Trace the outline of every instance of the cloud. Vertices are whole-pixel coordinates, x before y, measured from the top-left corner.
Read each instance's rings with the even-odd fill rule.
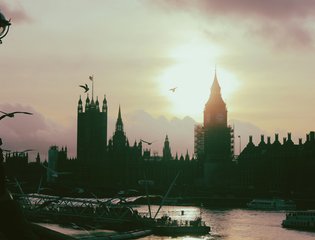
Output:
[[[35,151],[29,154],[29,161],[34,161],[37,152],[39,152],[41,156],[41,160],[46,160],[49,147],[53,145],[64,146],[68,147],[69,158],[75,156],[75,126],[67,128],[56,123],[46,118],[32,107],[19,104],[0,104],[0,109],[5,112],[20,111],[25,111],[32,112],[33,115],[16,114],[14,118],[3,118],[0,122],[0,136],[3,142],[3,149],[8,149],[14,151],[22,151],[26,149],[35,149]]]
[[[248,31],[249,35],[255,35],[260,37],[268,41],[271,40],[274,46],[281,49],[285,47],[296,46],[301,47],[308,47],[312,45],[313,39],[311,33],[306,29],[302,26],[295,23],[287,24],[287,26],[283,28],[279,24],[275,23],[262,23],[260,26],[252,28]]]
[[[219,0],[197,0],[193,1],[187,0],[165,0],[161,1],[154,1],[154,5],[168,11],[182,11],[200,15],[209,19],[221,19],[232,20],[231,23],[234,27],[243,22],[249,29],[249,33],[259,36],[265,39],[274,39],[277,47],[284,42],[287,45],[310,46],[312,42],[312,36],[304,21],[314,17],[315,9],[315,1],[309,0],[267,0],[263,1],[259,0]]]
[[[198,123],[190,117],[168,119],[162,116],[158,117],[153,117],[145,111],[140,110],[124,117],[123,118],[125,125],[125,131],[131,145],[133,145],[134,141],[138,141],[142,139],[155,142],[150,147],[152,153],[156,152],[160,155],[162,155],[164,141],[167,134],[168,136],[173,157],[176,153],[185,155],[187,150],[188,150],[190,156],[193,156],[194,146],[194,126]],[[236,119],[230,119],[229,124],[234,126],[235,132],[234,131],[235,143],[235,154],[239,154],[240,143],[242,149],[247,145],[249,136],[253,136],[253,140],[255,144],[259,144],[261,135],[265,135],[265,142],[267,141],[267,137],[270,136],[273,143],[274,133],[270,133],[263,130],[259,127],[251,123]],[[285,131],[277,132],[285,136],[286,132]],[[241,144],[240,142],[238,136],[241,136]],[[144,144],[144,148],[148,147],[148,146]]]
[[[167,134],[169,139],[172,153],[174,157],[176,153],[185,155],[187,150],[188,150],[190,156],[194,155],[193,154],[194,136],[194,126],[196,123],[191,117],[177,118],[168,119],[163,116],[155,117],[152,116],[148,113],[142,110],[138,110],[128,115],[122,117],[125,124],[125,130],[131,146],[135,141],[139,141],[141,139],[154,142],[151,146],[143,145],[145,149],[146,148],[151,149],[151,155],[155,152],[162,156],[164,141]]]
[[[254,144],[258,144],[260,141],[260,137],[261,135],[265,135],[265,143],[267,139],[268,138],[266,137],[271,135],[257,126],[249,122],[247,122],[235,119],[231,119],[230,122],[234,127],[234,135],[235,141],[234,139],[235,145],[235,152],[238,156],[240,147],[243,149],[248,144],[249,140],[249,136],[252,136]]]
[[[38,151],[40,153],[42,161],[46,159],[49,147],[55,145],[60,147],[64,146],[68,146],[68,157],[76,157],[76,123],[68,127],[62,126],[46,118],[32,107],[19,104],[7,104],[0,104],[0,110],[5,112],[18,111],[25,111],[32,112],[33,115],[16,114],[14,118],[5,118],[0,121],[0,136],[3,141],[3,149],[8,149],[14,151],[21,151],[27,149],[33,149],[37,150],[29,154],[29,161],[34,161]],[[126,115],[122,114],[125,131],[130,144],[133,145],[134,141],[138,142],[142,139],[155,142],[150,146],[144,146],[144,148],[151,148],[151,154],[156,152],[161,156],[166,135],[169,137],[172,153],[175,157],[176,152],[184,155],[188,149],[190,156],[193,156],[194,126],[196,123],[192,118],[186,117],[182,119],[176,118],[169,120],[162,116],[155,118],[143,110],[139,110]],[[115,129],[116,117],[108,119],[108,140],[112,137]]]
[[[27,149],[35,149],[34,152],[29,153],[29,161],[34,161],[38,151],[42,161],[46,160],[49,147],[53,145],[68,147],[68,157],[76,157],[76,125],[75,123],[69,127],[65,127],[57,124],[51,120],[46,118],[32,107],[19,104],[0,104],[0,110],[5,112],[18,111],[25,111],[32,112],[33,115],[16,114],[15,118],[5,118],[0,121],[0,136],[3,140],[3,144],[2,148],[14,151],[21,151]],[[131,146],[137,141],[138,143],[142,139],[154,142],[151,146],[144,144],[142,148],[151,150],[151,154],[157,153],[162,156],[164,141],[167,134],[168,136],[172,153],[175,158],[175,153],[185,155],[187,150],[190,156],[193,157],[194,145],[194,126],[198,123],[190,117],[166,119],[164,116],[154,117],[142,110],[138,110],[126,115],[122,114],[125,132]],[[248,122],[233,119],[229,121],[235,128],[235,153],[238,154],[241,140],[237,137],[241,135],[242,149],[247,145],[249,136],[252,135],[253,139],[256,144],[260,141],[260,135],[265,133],[265,142],[268,136],[273,136],[258,127]],[[115,128],[116,118],[110,118],[108,122],[108,139],[112,138]],[[285,131],[277,131],[280,133],[285,136]]]
[[[161,1],[152,1],[153,4],[160,6],[166,9],[177,10],[182,10],[187,11],[196,10],[205,15],[211,16],[211,14],[222,15],[226,16],[231,15],[239,16],[243,18],[250,17],[269,19],[283,19],[287,20],[293,18],[305,18],[314,14],[315,10],[315,2],[311,0],[267,0],[263,1],[259,0],[219,0],[221,1],[213,0],[163,0]]]
[[[17,2],[15,1],[16,4],[8,3],[4,2],[0,3],[0,9],[2,13],[3,14],[4,14],[7,19],[12,19],[13,24],[17,23],[21,23],[30,21],[31,19],[28,15],[24,10],[22,6]]]

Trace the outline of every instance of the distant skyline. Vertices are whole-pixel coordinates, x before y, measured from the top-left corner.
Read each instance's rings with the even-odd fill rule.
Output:
[[[209,96],[215,68],[228,111],[228,123],[235,126],[236,154],[239,148],[237,135],[241,135],[243,147],[248,143],[248,135],[254,135],[254,140],[258,143],[260,134],[274,138],[274,133],[279,133],[281,139],[291,132],[295,142],[314,129],[315,112],[311,107],[315,104],[313,73],[315,28],[311,25],[315,15],[315,2],[310,0],[269,0],[265,1],[255,0],[214,1],[202,0],[191,1],[151,0],[96,0],[38,1],[5,0],[0,2],[0,9],[12,23],[10,31],[0,46],[1,64],[1,96],[0,111],[22,110],[34,112],[34,116],[18,116],[13,119],[5,119],[0,122],[0,135],[3,139],[4,146],[18,151],[22,149],[33,148],[39,151],[43,161],[50,145],[68,146],[70,157],[75,157],[76,148],[76,112],[79,96],[86,97],[79,85],[90,84],[89,76],[93,74],[95,81],[94,95],[102,99],[106,95],[109,108],[108,139],[112,136],[120,104],[126,133],[130,143],[144,139],[155,142],[150,147],[152,151],[161,154],[164,138],[168,134],[173,155],[177,154],[193,153],[193,124],[202,122],[204,106]],[[176,86],[176,91],[169,91]]]

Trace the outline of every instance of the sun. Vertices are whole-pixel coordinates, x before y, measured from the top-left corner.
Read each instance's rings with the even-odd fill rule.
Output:
[[[216,62],[222,53],[222,49],[215,45],[210,45],[208,41],[196,40],[180,46],[172,50],[169,57],[173,60],[174,64],[165,69],[158,78],[161,94],[168,99],[171,104],[169,115],[178,117],[191,116],[198,122],[202,121],[203,112],[204,106],[210,95],[210,89],[214,78]],[[219,66],[216,71],[219,83],[222,91],[222,95],[225,101],[233,92],[236,91],[239,85],[239,81],[227,70]],[[175,91],[171,91],[172,88],[176,88]]]

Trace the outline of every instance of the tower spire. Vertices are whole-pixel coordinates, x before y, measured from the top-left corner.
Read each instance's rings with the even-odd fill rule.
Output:
[[[166,135],[163,148],[163,160],[171,160],[172,158],[170,145],[168,137],[168,135]]]
[[[217,72],[215,67],[215,69],[214,80],[212,85],[211,88],[211,94],[215,93],[220,94],[221,92],[221,88],[218,81],[217,76]]]
[[[219,84],[216,72],[215,70],[214,79],[211,87],[210,94],[208,101],[206,103],[204,113],[204,126],[217,125],[217,124],[222,125],[227,125],[227,114],[226,105],[222,98],[221,92],[221,88]]]
[[[121,109],[119,104],[118,119],[117,117],[116,127],[116,131],[123,131],[123,124],[121,114]]]
[[[119,106],[118,119],[119,120],[121,120],[121,108],[119,104]]]

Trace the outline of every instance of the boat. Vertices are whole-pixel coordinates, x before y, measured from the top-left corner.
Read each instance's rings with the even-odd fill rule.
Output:
[[[189,220],[174,220],[164,214],[162,217],[153,216],[147,216],[147,213],[142,214],[130,206],[123,204],[109,204],[113,201],[98,199],[85,199],[50,196],[42,196],[36,195],[34,196],[20,196],[19,200],[25,216],[29,221],[36,222],[49,222],[61,224],[73,223],[72,228],[92,226],[101,229],[109,229],[119,231],[128,231],[138,229],[151,230],[153,234],[160,235],[205,235],[209,233],[210,229],[201,219]]]
[[[253,199],[251,202],[247,203],[247,207],[250,209],[261,210],[294,210],[296,209],[296,205],[293,200],[288,200],[273,198],[275,199]]]
[[[289,212],[286,214],[286,218],[282,223],[282,227],[286,228],[290,228],[294,229],[301,230],[315,231],[315,210],[310,210],[308,211],[297,211]]]
[[[39,194],[31,195],[22,194],[15,197],[21,202],[21,207],[27,219],[34,222],[51,222],[60,224],[73,223],[78,226],[93,226],[93,228],[108,229],[119,231],[128,231],[137,229],[148,230],[152,231],[155,235],[205,235],[209,233],[210,229],[199,217],[194,220],[174,220],[167,216],[157,217],[159,212],[163,205],[167,197],[179,174],[178,174],[162,200],[160,206],[153,217],[149,201],[150,199],[148,192],[146,195],[148,202],[149,216],[140,214],[137,210],[128,205],[121,199],[101,199],[95,198],[91,199],[73,198],[57,196],[48,196]],[[137,199],[142,196],[132,197],[132,199]]]
[[[202,221],[200,217],[199,217],[194,220],[173,220],[169,217],[165,215],[155,221],[151,222],[151,226],[147,226],[152,230],[153,234],[161,236],[174,236],[193,235],[198,236],[205,235],[209,234],[210,230],[210,226],[207,226],[204,221]]]
[[[207,226],[205,222],[201,220],[201,217],[198,217],[194,220],[177,220],[171,219],[168,215],[164,215],[160,218],[156,218],[159,212],[166,201],[170,192],[176,181],[180,173],[179,171],[178,173],[164,196],[161,202],[157,211],[153,218],[151,210],[150,203],[148,200],[149,217],[143,217],[139,222],[142,227],[151,229],[154,235],[169,236],[192,235],[197,235],[199,236],[209,234],[210,230],[210,226]],[[146,190],[148,196],[148,191],[146,188]]]

